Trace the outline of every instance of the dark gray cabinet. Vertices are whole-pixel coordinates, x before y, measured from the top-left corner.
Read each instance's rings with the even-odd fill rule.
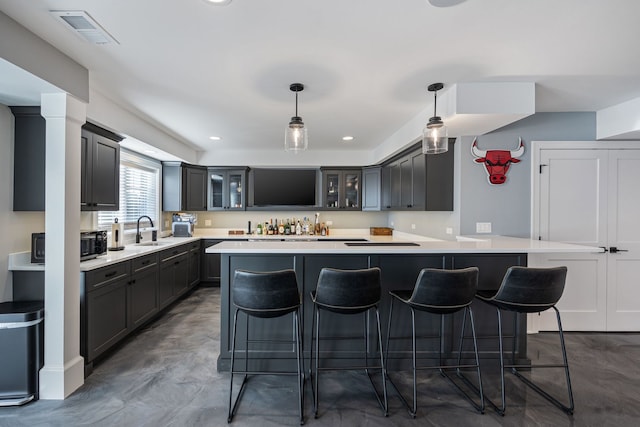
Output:
[[[192,288],[197,285],[200,281],[201,269],[201,241],[197,240],[188,244],[189,249],[188,256],[188,288]]]
[[[454,142],[450,140],[450,150],[445,153],[436,155],[424,155],[419,147],[392,160],[383,166],[381,174],[382,196],[382,210],[453,211],[453,174],[454,162],[452,146]]]
[[[322,182],[322,189],[321,193],[322,201],[321,206],[326,210],[361,210],[361,194],[360,190],[362,170],[353,168],[321,168]]]
[[[129,325],[127,288],[130,278],[130,262],[123,262],[84,273],[83,297],[81,303],[81,318],[85,321],[81,323],[81,353],[86,362],[90,362],[124,338],[129,332]]]
[[[162,174],[163,184],[163,211],[203,211],[207,210],[207,168],[202,166],[192,165],[179,162],[163,162],[163,170]]]
[[[46,121],[40,114],[40,107],[35,107],[11,107],[15,120],[14,153],[14,190],[13,211],[45,211],[45,195]],[[119,210],[119,166],[120,148],[118,143],[122,140],[121,136],[93,124],[87,123],[82,127],[81,138],[81,207],[82,211]]]
[[[201,280],[202,282],[220,284],[220,274],[221,270],[220,265],[221,257],[219,253],[205,253],[206,248],[224,241],[217,239],[204,239],[202,243],[202,265]]]
[[[24,107],[10,107],[15,118],[14,135],[14,178],[13,211],[45,211],[45,131],[46,121],[40,114],[40,107]]]
[[[158,288],[158,253],[142,256],[131,261],[132,274],[128,293],[129,303],[129,328],[132,330],[143,324],[159,311]]]
[[[247,168],[226,168],[210,167],[208,170],[208,210],[245,210],[246,206],[246,183]]]
[[[381,197],[382,193],[381,188],[382,179],[381,175],[382,167],[367,167],[362,169],[362,211],[380,211],[382,206]]]
[[[161,310],[176,299],[188,289],[189,259],[189,244],[164,250],[160,252],[159,305]]]
[[[119,181],[120,159],[120,148],[119,143],[108,137],[122,139],[116,135],[91,124],[85,124],[82,129],[81,136],[81,211],[117,211],[119,207]]]

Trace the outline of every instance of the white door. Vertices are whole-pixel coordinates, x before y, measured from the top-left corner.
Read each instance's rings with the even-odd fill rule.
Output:
[[[605,150],[574,150],[544,149],[540,151],[538,170],[539,195],[533,206],[539,208],[539,222],[538,231],[540,239],[595,246],[607,246],[607,183],[608,155]],[[606,255],[601,253],[587,254],[545,254],[529,257],[529,265],[552,266],[566,265],[568,269],[567,281],[563,295],[557,306],[562,314],[563,329],[578,331],[606,331],[607,298]],[[539,330],[558,330],[554,311],[546,311],[536,320]]]
[[[533,165],[540,173],[534,180],[534,212],[533,231],[542,239],[605,247],[609,252],[598,254],[547,254],[530,256],[530,265],[548,266],[565,265],[569,268],[564,295],[558,304],[565,330],[606,331],[640,331],[640,151],[635,143],[576,143],[575,150],[572,143],[540,143],[539,153]],[[553,312],[546,312],[531,322],[536,325],[531,329],[548,330],[557,329]]]
[[[608,208],[608,246],[610,251],[608,255],[607,278],[607,331],[640,331],[640,150],[609,150]]]

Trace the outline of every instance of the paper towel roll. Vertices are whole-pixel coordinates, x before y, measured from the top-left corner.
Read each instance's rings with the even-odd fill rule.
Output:
[[[111,248],[119,248],[123,247],[124,227],[122,223],[118,223],[117,218],[112,225],[111,236]]]

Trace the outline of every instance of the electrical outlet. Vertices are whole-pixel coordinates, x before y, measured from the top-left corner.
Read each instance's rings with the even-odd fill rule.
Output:
[[[411,229],[414,230],[416,229],[416,225],[415,224],[411,224]]]
[[[492,224],[489,222],[477,222],[476,225],[476,232],[479,233],[491,233],[492,231]]]
[[[205,226],[211,226],[212,223],[211,220],[205,220],[204,223],[205,221]]]
[[[453,228],[451,227],[446,227],[445,233],[448,235],[454,234],[453,233]]]
[[[327,226],[333,226],[333,224],[332,220],[327,220],[326,223]]]
[[[392,220],[390,223],[390,227],[393,227],[394,226],[394,222]]]

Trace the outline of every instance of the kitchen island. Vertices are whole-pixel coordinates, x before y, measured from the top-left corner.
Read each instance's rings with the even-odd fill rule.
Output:
[[[226,241],[206,248],[205,253],[217,253],[221,255],[221,341],[218,370],[229,370],[233,309],[232,298],[234,270],[239,269],[258,271],[289,269],[295,270],[303,302],[302,308],[303,346],[305,360],[309,360],[313,302],[309,294],[315,287],[320,270],[324,267],[351,269],[377,267],[381,269],[382,299],[379,307],[384,337],[388,318],[389,290],[412,289],[420,270],[425,267],[455,269],[476,266],[480,269],[478,290],[497,290],[505,272],[510,266],[526,266],[528,253],[555,253],[600,252],[600,248],[501,236],[461,237],[447,241],[397,233],[393,236],[338,235],[304,239],[277,236],[241,241]],[[321,350],[321,356],[335,366],[353,364],[353,359],[362,357],[362,323],[338,315],[324,318],[325,330],[330,330],[333,337],[341,339],[326,344]],[[422,335],[433,336],[441,332],[444,357],[457,357],[457,337],[454,333],[462,320],[462,313],[448,317],[441,326],[438,317],[425,314],[416,315],[417,326]],[[476,301],[473,306],[481,358],[497,361],[496,320],[495,309]],[[388,366],[393,367],[408,367],[410,360],[410,316],[408,310],[398,311],[392,335],[397,338],[390,343]],[[514,342],[517,357],[521,363],[526,362],[526,316],[509,314],[504,316],[505,348],[510,350]],[[262,367],[282,369],[295,357],[292,345],[265,344],[258,348],[252,347],[252,355],[264,360]],[[267,337],[277,340],[290,340],[293,334],[289,317],[261,322],[253,322],[249,338]],[[421,359],[435,359],[439,357],[439,340],[423,340],[417,351]],[[370,357],[376,357],[375,335],[369,338],[367,351]],[[240,316],[238,323],[238,335],[243,336],[246,330],[246,317]],[[471,356],[471,340],[465,340],[463,357]],[[375,334],[375,318],[368,316],[371,334]],[[238,342],[238,350],[243,350],[244,343]]]

